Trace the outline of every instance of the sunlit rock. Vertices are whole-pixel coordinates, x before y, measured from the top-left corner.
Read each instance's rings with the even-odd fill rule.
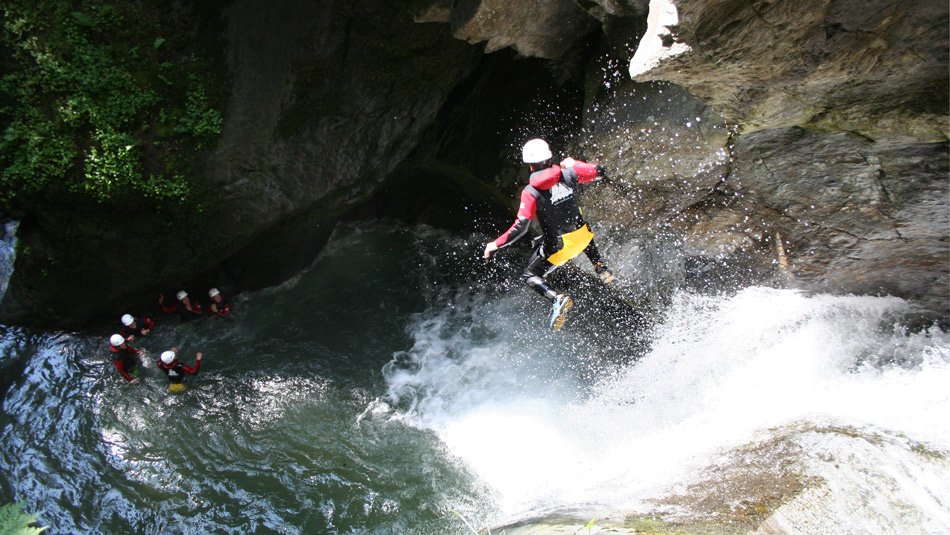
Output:
[[[678,10],[672,0],[651,0],[649,10],[647,31],[642,38],[630,63],[629,70],[630,76],[634,78],[656,67],[664,60],[689,51],[690,47],[686,43],[678,42],[672,30],[679,22]]]

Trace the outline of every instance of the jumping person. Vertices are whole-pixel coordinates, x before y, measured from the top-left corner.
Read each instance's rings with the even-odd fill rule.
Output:
[[[113,356],[113,362],[122,377],[127,381],[134,384],[138,384],[139,366],[139,358],[142,353],[142,351],[128,344],[125,337],[121,334],[116,333],[110,336],[110,350]]]
[[[184,379],[185,375],[194,375],[199,372],[202,356],[201,352],[196,352],[196,360],[194,366],[189,366],[178,361],[177,356],[177,347],[170,350],[163,352],[156,363],[158,368],[164,372],[170,381],[169,392],[174,393],[179,393],[185,391]]]
[[[606,285],[615,279],[604,262],[594,242],[594,236],[581,214],[574,192],[578,184],[584,184],[606,176],[601,166],[567,157],[558,165],[552,163],[553,156],[547,143],[541,139],[532,139],[523,146],[523,160],[530,168],[529,185],[525,186],[520,195],[520,205],[515,221],[510,228],[496,239],[485,245],[483,256],[486,260],[497,250],[509,246],[527,233],[531,221],[536,215],[543,233],[521,277],[527,284],[552,303],[549,327],[558,331],[564,324],[568,310],[574,305],[571,297],[555,291],[546,284],[545,276],[583,251],[592,263],[595,272]]]

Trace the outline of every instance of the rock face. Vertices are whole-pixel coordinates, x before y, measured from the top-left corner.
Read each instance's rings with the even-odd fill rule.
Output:
[[[746,280],[774,277],[803,288],[825,291],[897,295],[918,301],[930,316],[946,324],[950,319],[948,167],[948,7],[942,2],[920,1],[905,4],[817,0],[793,4],[768,0],[712,0],[701,2],[652,0],[649,27],[631,67],[639,84],[588,71],[589,100],[582,135],[573,150],[607,165],[616,174],[612,186],[589,190],[583,202],[590,219],[616,227],[609,238],[624,263],[642,265],[628,257],[643,255],[645,237],[661,235],[676,244],[682,265],[692,264],[704,272],[717,263],[728,271],[746,270]],[[482,40],[512,43],[510,27],[483,17],[477,29]],[[653,44],[655,59],[641,57]],[[537,57],[552,57],[549,51],[535,51]],[[663,80],[677,85],[648,83]]]
[[[795,127],[765,130],[741,136],[736,144],[737,161],[731,184],[736,190],[750,193],[758,218],[783,235],[792,271],[806,286],[831,291],[897,295],[919,299],[930,310],[937,312],[946,307],[948,295],[947,263],[948,253],[948,178],[947,145],[943,143],[878,143],[849,132],[826,134]]]
[[[502,0],[471,0],[455,3],[450,20],[456,37],[473,43],[486,42],[485,51],[489,53],[509,46],[524,56],[556,60],[560,58],[592,29],[594,22],[575,2],[563,0],[547,0],[535,3],[534,9],[526,9],[521,3]],[[551,32],[558,27],[564,27],[563,32]]]
[[[791,272],[804,287],[831,291],[897,295],[919,300],[930,313],[946,324],[948,320],[948,158],[947,133],[948,89],[947,5],[923,1],[898,6],[889,2],[833,2],[820,0],[794,4],[766,1],[678,2],[681,23],[671,33],[692,50],[668,59],[638,78],[673,80],[717,110],[736,131],[731,172],[717,190],[729,203],[711,198],[703,207],[702,224],[686,228],[691,240],[709,238],[709,228],[734,228],[723,244],[742,234],[766,247],[780,237]]]
[[[485,52],[490,53],[503,48],[510,47],[522,56],[554,60],[561,60],[565,54],[583,44],[592,32],[599,28],[598,22],[605,23],[612,19],[633,16],[643,16],[646,12],[645,1],[626,3],[610,0],[597,2],[581,3],[570,0],[512,1],[504,0],[465,0],[453,2],[450,6],[442,6],[443,20],[450,22],[454,36],[472,43],[485,43]],[[439,11],[434,5],[422,11],[427,14]],[[430,15],[423,20],[441,20]],[[583,10],[581,4],[591,4]]]
[[[821,291],[887,293],[918,300],[930,316],[949,322],[948,242],[948,5],[932,0],[898,4],[885,0],[811,0],[795,3],[766,0],[599,0],[593,1],[407,0],[403,2],[239,0],[224,7],[230,97],[220,142],[205,163],[216,207],[213,222],[184,236],[161,236],[142,262],[96,261],[71,288],[72,265],[18,265],[10,284],[19,302],[0,306],[3,322],[32,323],[39,316],[59,325],[76,325],[166,285],[189,282],[189,273],[236,289],[267,285],[294,273],[313,259],[337,219],[361,205],[364,215],[416,214],[410,217],[444,224],[466,216],[471,195],[511,212],[510,201],[522,182],[516,153],[526,138],[545,135],[560,152],[606,165],[613,181],[587,190],[583,201],[590,220],[611,228],[603,240],[611,260],[636,271],[659,249],[667,260],[653,263],[653,271],[685,271],[710,280],[740,270],[748,281],[781,276],[783,281]],[[55,242],[48,233],[69,223],[69,213],[23,221],[19,240],[35,251]],[[59,240],[96,243],[98,249],[119,251],[127,236],[88,232]],[[635,80],[629,79],[630,64],[639,42],[657,44],[657,61],[639,61]],[[413,186],[427,189],[427,197],[398,195]],[[460,201],[464,209],[445,208],[444,196]],[[640,272],[639,279],[662,278],[663,274]]]
[[[637,79],[663,79],[679,84],[721,112],[728,123],[741,125],[743,131],[792,126],[803,126],[826,131],[854,131],[877,141],[944,141],[947,137],[948,80],[947,5],[941,1],[921,0],[898,4],[885,0],[859,1],[810,0],[792,3],[763,0],[711,0],[703,2],[677,2],[681,22],[672,35],[693,49],[662,64]]]
[[[237,1],[227,8],[229,61],[234,83],[223,135],[208,167],[225,205],[235,208],[222,222],[221,234],[230,236],[236,245],[253,244],[227,262],[230,273],[238,273],[242,287],[266,282],[268,272],[273,283],[310,260],[299,251],[308,248],[315,255],[326,232],[317,232],[370,195],[380,182],[412,151],[425,129],[431,125],[450,92],[481,59],[479,51],[453,38],[444,26],[415,24],[402,6],[372,2],[276,2]],[[263,255],[299,259],[280,274],[266,263],[253,269],[253,259],[262,256],[262,245],[270,250]],[[291,239],[279,239],[275,228],[293,229]]]
[[[158,214],[143,214],[135,225],[148,231],[130,238],[128,217],[90,211],[82,213],[53,206],[45,214],[27,214],[17,238],[30,255],[18,255],[16,271],[0,308],[0,321],[78,327],[105,313],[109,318],[123,310],[154,310],[155,293],[170,286],[213,285],[236,290],[276,283],[310,263],[340,216],[369,197],[387,175],[411,152],[454,88],[484,57],[479,49],[453,38],[445,25],[414,24],[405,4],[367,1],[240,1],[227,3],[223,13],[225,51],[231,84],[223,131],[216,149],[201,165],[210,182],[202,202],[211,214],[185,233],[166,231]],[[81,217],[82,228],[70,222]]]

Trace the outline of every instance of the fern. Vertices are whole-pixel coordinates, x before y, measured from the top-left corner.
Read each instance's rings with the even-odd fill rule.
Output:
[[[47,527],[35,527],[31,525],[37,522],[37,515],[24,513],[22,503],[10,503],[0,507],[0,535],[35,535],[40,533],[47,529]]]

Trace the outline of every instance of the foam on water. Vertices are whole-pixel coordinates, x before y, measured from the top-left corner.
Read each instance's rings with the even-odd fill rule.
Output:
[[[580,330],[551,334],[541,332],[541,319],[518,305],[525,295],[515,291],[501,298],[474,297],[464,305],[437,309],[421,316],[412,328],[415,346],[399,354],[384,371],[397,418],[435,432],[453,453],[498,492],[501,515],[585,507],[613,511],[630,510],[691,480],[701,468],[714,464],[725,451],[768,438],[775,429],[793,425],[846,426],[892,437],[907,437],[907,452],[920,443],[943,455],[950,449],[950,424],[945,417],[950,406],[950,336],[935,328],[921,333],[904,333],[893,321],[911,305],[897,298],[809,295],[788,290],[749,288],[729,298],[679,294],[656,333],[650,351],[633,364],[612,366],[597,362],[598,339]],[[902,502],[917,504],[924,518],[946,515],[950,489],[939,487],[922,493],[930,498],[915,499],[910,485],[903,490]]]

